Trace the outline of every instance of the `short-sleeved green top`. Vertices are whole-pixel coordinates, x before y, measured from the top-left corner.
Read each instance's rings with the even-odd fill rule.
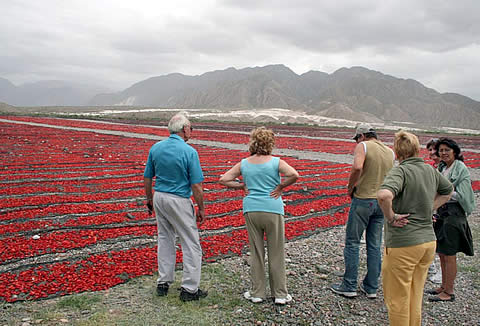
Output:
[[[433,205],[436,194],[447,195],[453,191],[453,186],[447,179],[431,166],[424,163],[423,159],[418,157],[412,157],[403,161],[397,166],[391,169],[379,189],[388,189],[393,193],[394,197],[392,205],[393,211],[397,214],[411,214],[408,218],[409,223],[401,228],[392,226],[385,222],[385,247],[394,248],[412,246],[436,240],[433,228],[432,221]]]

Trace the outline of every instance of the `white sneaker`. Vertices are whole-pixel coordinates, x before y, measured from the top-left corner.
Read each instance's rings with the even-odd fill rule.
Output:
[[[377,297],[376,291],[375,293],[367,293],[365,289],[364,288],[362,283],[360,283],[359,286],[361,292],[365,294],[368,299],[376,299]]]
[[[441,270],[438,270],[437,273],[434,274],[429,277],[429,280],[434,283],[437,284],[441,284],[442,282],[442,275]]]
[[[252,297],[249,291],[248,291],[243,294],[244,298],[252,302],[253,303],[260,303],[264,300],[262,298],[254,297]]]
[[[287,294],[286,298],[275,298],[275,304],[281,305],[285,305],[287,303],[291,302],[293,298],[292,297],[290,294]]]
[[[335,283],[337,284],[333,284],[330,286],[330,290],[337,294],[341,295],[345,297],[352,298],[357,296],[357,292],[355,291],[349,291],[345,289],[341,283]]]

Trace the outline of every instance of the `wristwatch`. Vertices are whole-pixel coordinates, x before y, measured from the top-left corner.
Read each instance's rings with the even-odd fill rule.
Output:
[[[392,224],[396,221],[397,221],[397,215],[398,214],[394,213],[392,220],[387,223]]]

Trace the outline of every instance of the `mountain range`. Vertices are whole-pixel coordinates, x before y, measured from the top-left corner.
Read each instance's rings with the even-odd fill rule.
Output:
[[[15,106],[82,106],[87,104],[97,94],[109,90],[104,87],[92,86],[74,82],[55,80],[40,81],[16,86],[7,79],[0,78],[0,101]]]
[[[401,79],[361,67],[342,68],[331,74],[317,71],[312,71],[299,75],[284,65],[271,65],[267,66],[239,69],[231,68],[209,72],[196,76],[190,76],[177,73],[154,77],[139,82],[120,92],[98,94],[89,98],[86,91],[72,87],[68,90],[50,87],[43,91],[38,87],[32,99],[28,93],[16,98],[16,102],[8,101],[12,88],[19,94],[28,87],[16,87],[5,79],[0,79],[0,100],[9,104],[25,106],[40,105],[76,105],[105,106],[120,105],[188,109],[198,108],[228,110],[233,109],[282,108],[333,118],[372,122],[393,122],[398,121],[424,124],[431,126],[442,126],[480,129],[480,102],[459,94],[449,93],[440,93],[412,79]]]

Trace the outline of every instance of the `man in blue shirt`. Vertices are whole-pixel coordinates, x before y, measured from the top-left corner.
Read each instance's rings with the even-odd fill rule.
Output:
[[[180,297],[181,301],[192,301],[207,296],[207,292],[199,289],[201,271],[202,253],[196,221],[203,223],[205,214],[202,183],[204,179],[197,151],[186,143],[191,136],[192,128],[188,119],[183,114],[178,114],[171,118],[168,126],[170,137],[153,145],[150,150],[144,173],[144,183],[149,211],[155,210],[158,230],[158,266],[159,276],[157,282],[157,294],[162,297],[168,294],[169,285],[174,282],[176,258],[175,239],[177,234],[181,244],[183,256],[183,273]],[[192,193],[198,208],[196,213],[191,199]],[[154,189],[156,193],[152,194],[152,177],[156,178]]]

